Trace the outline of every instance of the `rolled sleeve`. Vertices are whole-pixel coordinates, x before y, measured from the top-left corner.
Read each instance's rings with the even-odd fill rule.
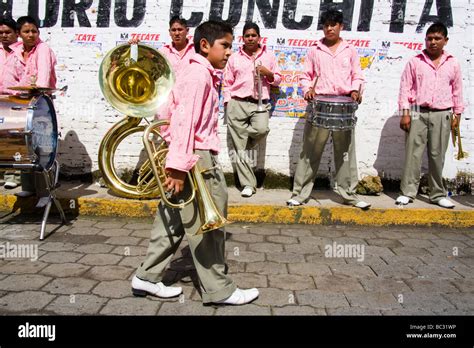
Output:
[[[410,109],[410,98],[411,92],[413,88],[413,81],[414,77],[412,69],[412,62],[409,62],[405,68],[402,74],[400,85],[399,98],[398,102],[399,104],[399,110],[403,110]]]
[[[463,92],[462,85],[462,79],[461,70],[459,64],[456,64],[455,69],[455,75],[453,81],[452,89],[453,99],[453,109],[454,113],[459,114],[461,114],[464,110]]]
[[[170,141],[169,150],[166,159],[166,169],[174,169],[186,172],[190,171],[195,164],[199,160],[199,156],[194,154],[194,146],[196,126],[203,108],[202,102],[205,98],[206,93],[206,89],[200,81],[190,80],[176,86],[176,90],[179,91],[179,96],[177,99],[177,104],[171,116],[169,129],[170,135]]]
[[[351,87],[352,91],[363,91],[364,79],[365,81],[364,76],[361,68],[360,61],[359,57],[356,50],[352,48],[352,51],[351,62],[352,66]]]
[[[231,98],[231,94],[230,90],[235,80],[234,71],[233,73],[232,55],[226,66],[224,71],[223,86],[223,95],[224,103],[227,103]]]
[[[315,53],[316,47],[315,49],[314,47],[309,50],[307,59],[306,59],[304,67],[304,71],[300,78],[300,85],[304,94],[306,94],[313,85],[312,86],[313,80],[317,74],[315,66],[315,61],[316,57]]]

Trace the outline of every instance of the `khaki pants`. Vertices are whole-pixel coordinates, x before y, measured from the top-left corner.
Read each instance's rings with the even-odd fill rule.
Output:
[[[198,213],[197,203],[193,202],[182,209],[171,209],[160,202],[158,211],[151,232],[150,242],[145,260],[137,270],[137,277],[152,282],[158,282],[162,281],[164,270],[171,260],[185,234],[187,238],[196,270],[199,277],[203,301],[204,303],[215,302],[228,298],[236,289],[234,282],[225,272],[225,229],[216,230],[199,235],[195,235],[202,224]],[[218,167],[203,174],[207,186],[217,208],[223,216],[227,216],[227,188],[222,170]],[[217,165],[217,158],[208,151],[197,150],[194,152],[202,158],[198,161],[201,169],[211,168]],[[181,198],[189,196],[186,189]],[[185,185],[189,190],[189,182]]]
[[[334,150],[334,157],[336,173],[336,183],[335,192],[341,196],[346,204],[356,205],[360,200],[355,193],[355,188],[358,182],[357,169],[357,164],[355,152],[354,130],[342,131],[332,131],[322,128],[312,126],[311,122],[306,122],[304,131],[303,146],[297,165],[294,180],[292,198],[301,203],[305,203],[309,200],[314,184],[322,155],[329,136],[332,135]]]
[[[259,140],[263,139],[269,132],[269,116],[271,107],[270,103],[264,104],[266,112],[257,112],[257,103],[236,100],[232,99],[227,103],[226,114],[228,135],[229,155],[234,171],[237,175],[240,183],[242,187],[249,186],[255,191],[257,184],[256,178],[252,168],[256,163],[256,156],[247,156],[246,150],[253,148]],[[253,163],[252,158],[255,162]]]
[[[411,126],[406,141],[406,150],[405,163],[401,183],[401,190],[402,194],[413,199],[416,197],[420,180],[422,158],[426,145],[428,145],[428,157],[429,163],[428,182],[430,191],[429,198],[431,202],[435,203],[446,196],[446,189],[443,182],[442,176],[445,158],[445,154],[448,146],[451,128],[451,117],[452,111],[425,112],[411,111]]]

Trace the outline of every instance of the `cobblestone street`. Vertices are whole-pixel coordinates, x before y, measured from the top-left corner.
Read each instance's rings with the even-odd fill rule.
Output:
[[[261,296],[251,305],[227,307],[203,306],[195,286],[196,278],[186,241],[182,243],[165,276],[166,282],[175,283],[184,288],[184,296],[170,300],[163,300],[151,297],[137,298],[132,296],[130,282],[147,249],[151,219],[140,220],[80,217],[68,226],[50,223],[47,231],[55,230],[43,241],[39,242],[40,218],[15,217],[0,224],[0,240],[3,252],[0,262],[0,314],[65,314],[138,315],[360,315],[465,315],[474,313],[474,232],[466,229],[390,227],[279,225],[264,224],[256,225],[232,224],[227,228],[228,238],[226,246],[229,271],[240,288],[258,287]],[[19,252],[23,245],[22,255],[7,254],[14,246]],[[38,253],[25,255],[27,246]]]

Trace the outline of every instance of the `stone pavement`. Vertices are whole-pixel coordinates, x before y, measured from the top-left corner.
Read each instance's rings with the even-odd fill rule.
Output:
[[[46,230],[52,233],[42,242],[38,241],[40,216],[8,215],[0,221],[0,249],[3,253],[0,263],[0,314],[80,315],[87,314],[114,315],[458,315],[472,315],[474,311],[474,231],[466,229],[399,227],[383,227],[256,224],[233,224],[229,226],[226,247],[229,270],[239,287],[259,287],[261,296],[250,305],[221,307],[203,306],[195,286],[196,277],[186,242],[182,243],[166,274],[166,282],[178,284],[184,288],[184,295],[176,299],[136,298],[131,295],[130,281],[147,248],[151,219],[79,217],[68,226],[61,226],[54,217]],[[5,245],[23,252],[22,259],[5,259]],[[354,246],[353,253],[328,254],[328,247]]]

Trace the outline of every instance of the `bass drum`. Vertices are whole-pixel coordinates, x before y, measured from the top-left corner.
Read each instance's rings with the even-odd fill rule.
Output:
[[[51,168],[56,158],[58,139],[58,128],[56,115],[53,103],[50,97],[46,95],[41,95],[26,99],[13,96],[0,96],[0,162],[4,164],[27,164],[38,165],[47,170]]]

